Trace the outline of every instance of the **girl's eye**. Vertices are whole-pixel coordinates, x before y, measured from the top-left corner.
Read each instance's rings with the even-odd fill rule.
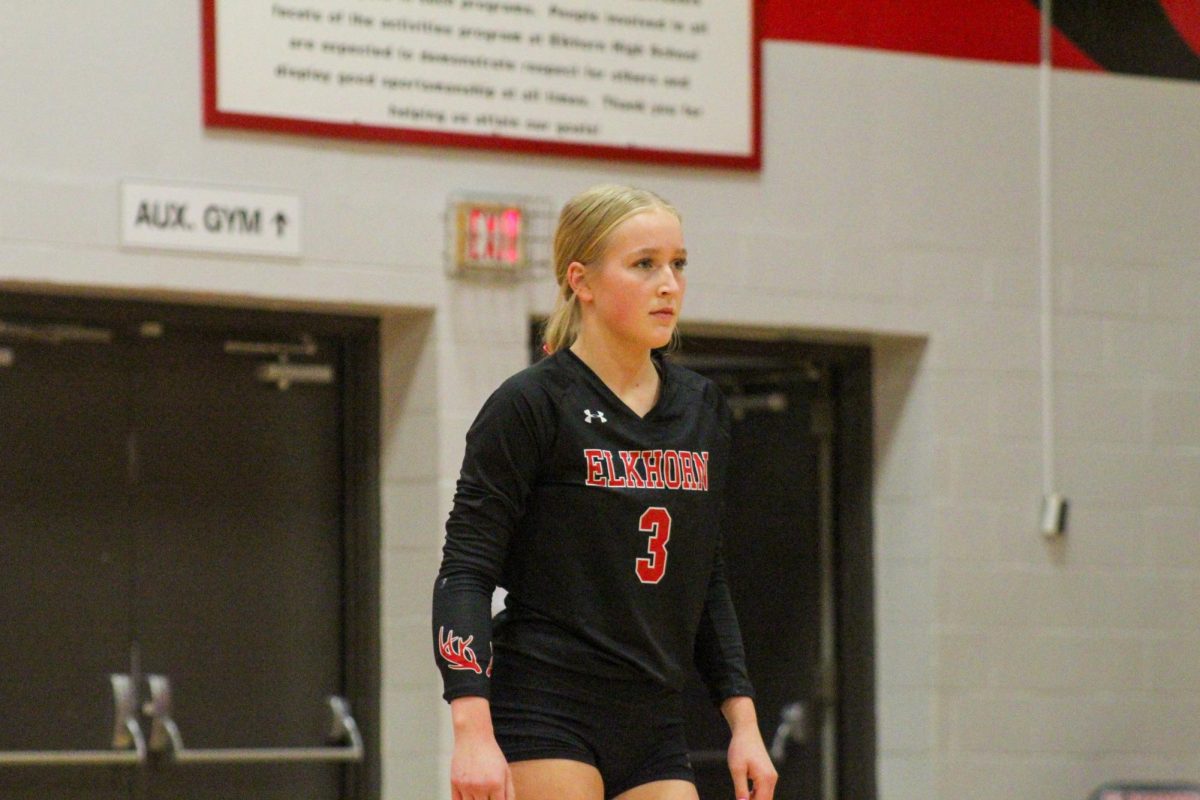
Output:
[[[673,267],[676,271],[681,271],[685,269],[687,265],[687,259],[677,259],[671,263]]]
[[[654,267],[653,261],[648,258],[638,260],[635,264],[636,267],[644,269],[653,269]]]

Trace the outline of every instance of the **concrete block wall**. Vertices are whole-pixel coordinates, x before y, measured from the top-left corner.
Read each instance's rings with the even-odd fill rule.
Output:
[[[444,521],[451,506],[466,431],[482,403],[501,381],[528,363],[528,287],[521,283],[489,281],[446,285],[444,303],[454,313],[390,315],[384,318],[382,336],[383,493],[383,669],[384,679],[383,716],[384,797],[436,795],[446,782],[452,738],[447,707],[441,698],[441,683],[432,655],[429,618],[433,581],[440,561]]]
[[[438,532],[441,510],[437,501],[441,459],[439,448],[438,356],[432,314],[385,316],[381,326],[381,477],[382,482],[381,643],[382,647],[381,752],[385,762],[383,796],[404,797],[408,786],[432,787],[437,784],[436,737],[430,737],[441,706],[439,679],[430,654],[430,601],[439,544]]]
[[[972,342],[974,364],[1005,363],[971,387],[959,381],[943,395],[948,405],[935,435],[946,442],[944,506],[949,510],[938,540],[936,653],[938,797],[1083,797],[1101,781],[1118,778],[1193,779],[1200,775],[1195,670],[1200,648],[1190,621],[1200,609],[1200,579],[1194,555],[1200,544],[1200,454],[1193,429],[1200,414],[1196,352],[1200,236],[1193,222],[1200,197],[1190,185],[1200,164],[1180,137],[1181,126],[1196,123],[1194,84],[1057,72],[1052,87],[1055,458],[1058,488],[1072,499],[1069,535],[1061,542],[1045,542],[1030,533],[1033,508],[1019,498],[1036,497],[1040,471],[1040,377],[1032,367],[1038,321],[1027,302],[1009,316],[1010,327],[979,326],[978,332],[994,331],[996,343]]]

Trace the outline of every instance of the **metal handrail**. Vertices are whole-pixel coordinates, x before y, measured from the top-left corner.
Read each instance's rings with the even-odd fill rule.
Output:
[[[134,712],[133,683],[129,675],[113,673],[110,677],[114,698],[115,719],[112,750],[60,750],[0,752],[0,766],[76,766],[99,765],[133,765],[144,763],[147,758],[147,746]]]
[[[111,330],[71,324],[57,324],[21,323],[0,319],[0,337],[25,341],[31,341],[56,345],[68,342],[80,342],[110,344],[115,336]]]
[[[174,763],[183,764],[290,762],[362,762],[364,751],[362,738],[346,699],[331,695],[328,699],[333,718],[329,736],[330,741],[343,741],[348,743],[340,746],[297,748],[214,748],[192,749],[185,747],[180,730],[170,715],[171,695],[169,680],[162,675],[148,675],[151,697],[144,710],[153,720],[149,742],[151,752],[169,756]]]

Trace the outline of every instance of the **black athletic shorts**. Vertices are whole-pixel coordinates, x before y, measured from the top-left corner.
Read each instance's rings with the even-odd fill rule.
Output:
[[[648,681],[602,679],[557,669],[538,660],[507,653],[496,655],[491,685],[491,710],[496,738],[508,762],[536,759],[559,758],[580,761],[597,767],[603,781],[606,800],[647,782],[671,779],[694,781],[685,735],[681,693]]]

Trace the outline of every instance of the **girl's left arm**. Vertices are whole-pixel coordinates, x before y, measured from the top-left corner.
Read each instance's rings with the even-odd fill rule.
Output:
[[[722,552],[718,546],[695,644],[695,661],[715,703],[717,702],[732,731],[727,760],[738,799],[772,800],[777,773],[766,749],[759,729],[753,698],[753,689],[746,671],[744,650],[735,610],[726,580]]]
[[[721,710],[731,729],[731,738],[728,753],[728,763],[734,785],[737,800],[748,798],[755,800],[772,800],[778,775],[764,744],[758,725],[753,699],[744,695],[727,698],[721,705]]]

